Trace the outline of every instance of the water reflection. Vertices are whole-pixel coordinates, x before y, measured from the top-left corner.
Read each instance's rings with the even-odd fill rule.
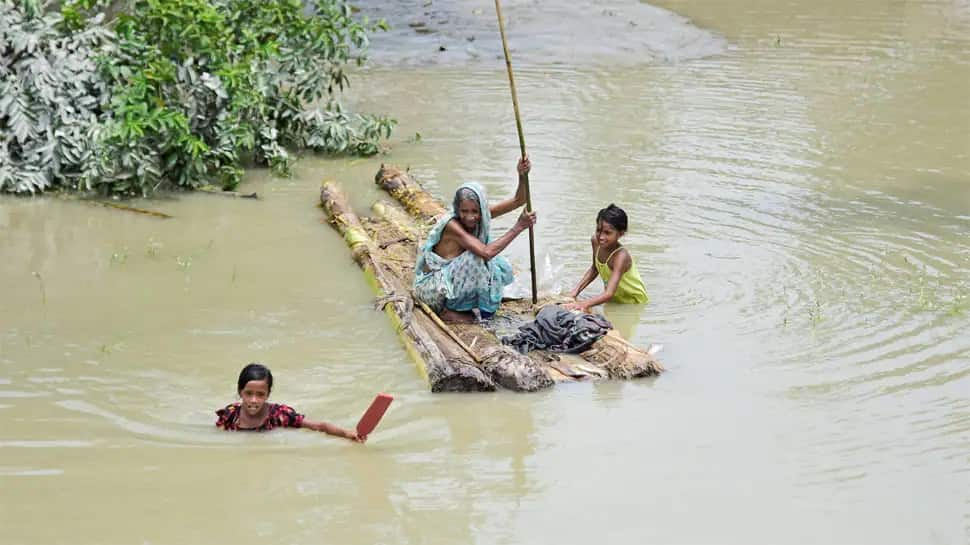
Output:
[[[435,541],[444,543],[464,539],[487,527],[489,535],[501,541],[515,542],[515,536],[509,533],[523,498],[528,498],[538,491],[531,475],[531,459],[535,452],[532,407],[526,398],[511,398],[501,395],[483,395],[457,400],[451,395],[442,395],[427,407],[428,414],[424,418],[433,419],[435,432],[432,436],[434,441],[445,447],[422,453],[412,453],[402,457],[410,460],[405,469],[416,477],[402,487],[403,495],[396,504],[408,534],[421,543],[429,525],[437,527]],[[506,498],[500,502],[490,501],[496,497]]]
[[[613,327],[624,339],[628,339],[636,345],[645,347],[649,345],[642,336],[638,336],[638,327],[641,322],[644,315],[648,310],[649,305],[627,304],[623,305],[609,303],[604,305],[603,312],[607,319],[612,323]]]

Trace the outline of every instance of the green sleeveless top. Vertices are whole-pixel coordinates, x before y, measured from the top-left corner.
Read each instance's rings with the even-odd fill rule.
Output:
[[[649,299],[645,290],[644,285],[631,255],[631,265],[629,270],[621,277],[615,293],[611,301],[618,303],[631,304],[629,303],[642,304],[647,303]],[[598,247],[595,248],[594,255],[594,263],[597,271],[605,286],[608,282],[612,272],[608,265],[609,261],[613,256],[623,246],[618,246],[608,257],[606,262],[600,262],[598,258]]]

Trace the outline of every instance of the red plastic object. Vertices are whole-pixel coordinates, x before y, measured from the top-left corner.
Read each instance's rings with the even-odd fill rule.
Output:
[[[383,393],[379,393],[375,398],[370,406],[361,418],[357,425],[356,429],[358,437],[366,437],[375,429],[393,399],[391,395]]]

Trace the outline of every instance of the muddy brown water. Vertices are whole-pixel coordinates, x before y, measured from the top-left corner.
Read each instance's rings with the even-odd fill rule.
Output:
[[[52,199],[0,199],[0,542],[13,544],[216,543],[965,543],[970,537],[970,101],[970,5],[964,0],[909,2],[795,2],[666,0],[652,7],[629,2],[505,3],[534,179],[538,249],[571,285],[590,261],[588,240],[596,210],[611,201],[626,207],[632,223],[625,242],[637,261],[652,299],[646,308],[607,307],[606,312],[639,343],[659,342],[669,371],[657,380],[571,385],[533,395],[431,395],[382,314],[373,311],[371,291],[314,204],[321,179],[339,179],[361,211],[379,196],[370,179],[381,161],[407,166],[442,196],[466,180],[480,180],[495,198],[511,194],[517,143],[504,72],[487,3],[402,3],[378,15],[445,30],[413,33],[416,24],[375,39],[373,64],[352,78],[358,108],[393,113],[400,121],[389,155],[365,160],[302,159],[292,180],[276,180],[253,170],[243,186],[264,196],[257,202],[185,194],[141,204],[177,216],[162,220]],[[214,431],[212,410],[233,400],[235,375],[244,362],[267,362],[277,376],[273,396],[314,417],[351,425],[378,390],[398,397],[370,443],[362,447],[308,432],[234,435]],[[528,254],[524,236],[508,253],[521,264]]]

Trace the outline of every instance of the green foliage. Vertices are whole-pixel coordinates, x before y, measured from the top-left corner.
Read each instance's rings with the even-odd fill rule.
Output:
[[[147,195],[160,188],[192,188],[212,183],[233,189],[242,177],[242,161],[249,158],[286,176],[293,160],[286,148],[305,148],[324,153],[377,154],[380,140],[388,138],[395,123],[391,118],[346,113],[337,99],[348,84],[345,66],[363,62],[368,30],[382,27],[355,20],[348,4],[342,0],[303,3],[295,0],[132,0],[112,23],[113,32],[101,23],[113,8],[104,0],[76,0],[63,3],[59,13],[43,14],[37,0],[24,0],[18,6],[5,1],[0,9],[0,46],[4,54],[0,69],[0,118],[4,128],[0,152],[0,190],[33,192],[59,183],[114,194]]]
[[[43,14],[36,0],[17,5],[11,2],[0,2],[0,130],[0,191],[36,193],[56,184],[75,185],[86,173],[92,158],[92,139],[108,95],[108,85],[98,74],[95,57],[111,55],[111,32],[100,24],[100,18],[75,24],[68,30],[63,29],[63,18],[57,13]]]
[[[229,190],[241,179],[240,156],[243,152],[282,175],[288,174],[293,161],[285,146],[331,153],[377,154],[380,139],[389,137],[393,120],[345,113],[335,96],[348,85],[344,67],[350,62],[362,62],[367,40],[365,27],[351,17],[351,10],[344,1],[330,1],[308,6],[293,0],[137,0],[131,12],[118,18],[119,55],[105,62],[105,70],[119,91],[111,100],[114,116],[103,134],[100,180],[114,193],[149,192],[159,187],[193,187],[214,182]],[[325,102],[325,109],[304,106]]]

